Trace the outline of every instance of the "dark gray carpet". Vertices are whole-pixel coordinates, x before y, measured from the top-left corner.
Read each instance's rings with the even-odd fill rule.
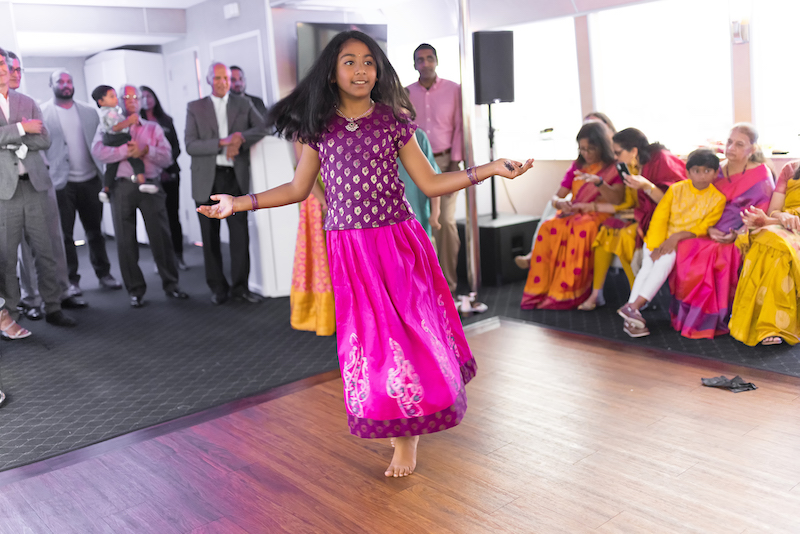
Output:
[[[148,248],[141,247],[141,265],[149,286],[143,309],[131,309],[126,291],[102,291],[89,265],[87,247],[80,247],[82,285],[89,309],[64,311],[79,321],[77,328],[57,328],[43,321],[20,321],[35,334],[28,339],[0,343],[0,380],[8,398],[0,410],[0,471],[30,463],[123,434],[248,396],[310,376],[338,368],[335,338],[291,330],[289,323],[289,298],[269,299],[258,305],[231,302],[219,307],[213,306],[204,279],[201,250],[191,246],[185,255],[191,270],[181,273],[181,287],[192,296],[188,301],[176,301],[165,297]],[[113,265],[112,274],[119,278],[114,241],[108,241],[108,251]]]
[[[479,299],[490,307],[486,313],[466,319],[464,324],[470,324],[492,316],[506,317],[552,327],[562,331],[577,332],[643,347],[660,349],[682,354],[687,354],[775,372],[800,377],[800,345],[793,347],[786,345],[766,347],[749,347],[726,335],[710,340],[695,340],[682,337],[671,327],[668,308],[670,299],[666,283],[653,301],[654,306],[642,312],[652,335],[634,340],[622,331],[623,320],[616,314],[616,310],[627,300],[629,289],[627,280],[622,272],[609,274],[605,289],[607,305],[590,312],[574,310],[563,311],[547,310],[523,310],[519,307],[525,282],[516,282],[497,287],[484,287],[480,290]]]

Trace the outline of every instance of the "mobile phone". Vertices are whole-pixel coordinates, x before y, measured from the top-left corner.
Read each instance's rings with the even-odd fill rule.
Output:
[[[616,162],[616,167],[617,171],[621,178],[623,174],[631,175],[626,164],[621,162]]]

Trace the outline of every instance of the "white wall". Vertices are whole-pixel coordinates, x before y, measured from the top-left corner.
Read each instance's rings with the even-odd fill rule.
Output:
[[[84,73],[84,63],[86,58],[82,57],[22,57],[22,64],[24,71],[20,90],[40,103],[53,98],[52,90],[49,86],[49,79],[52,72],[58,69],[66,69],[72,75],[75,90],[74,99],[88,103],[92,103],[90,95],[91,89],[87,88]]]

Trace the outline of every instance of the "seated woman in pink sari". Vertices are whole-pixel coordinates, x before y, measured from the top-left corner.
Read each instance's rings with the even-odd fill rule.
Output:
[[[726,196],[727,202],[722,216],[717,224],[708,230],[708,237],[699,237],[683,241],[678,245],[676,265],[669,278],[672,299],[670,310],[672,326],[685,337],[695,339],[712,338],[729,332],[728,322],[738,281],[741,264],[741,253],[734,243],[738,233],[744,229],[741,213],[751,206],[767,209],[774,186],[773,173],[766,164],[763,154],[756,144],[758,135],[754,127],[747,123],[739,123],[732,128],[726,146],[726,161],[713,185]]]
[[[556,195],[552,200],[554,207],[560,211],[556,217],[544,223],[540,229],[532,252],[528,277],[521,304],[521,308],[570,309],[575,308],[591,294],[593,274],[592,246],[600,225],[611,214],[598,212],[596,202],[601,201],[619,205],[624,198],[624,186],[614,167],[615,160],[608,128],[603,123],[592,121],[583,125],[578,134],[579,156],[567,172]],[[571,202],[563,199],[571,192],[573,196]]]

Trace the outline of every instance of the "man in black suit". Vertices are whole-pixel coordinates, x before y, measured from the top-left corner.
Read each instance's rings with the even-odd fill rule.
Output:
[[[239,66],[231,66],[230,69],[231,73],[230,92],[234,94],[248,99],[253,105],[265,121],[267,120],[267,109],[262,99],[253,95],[246,94],[246,79],[244,71]]]
[[[216,194],[244,195],[250,192],[250,147],[266,135],[264,120],[249,101],[229,94],[231,73],[227,66],[221,63],[214,63],[209,68],[207,81],[212,88],[211,96],[188,103],[185,137],[186,152],[191,156],[192,192],[197,206],[214,204],[210,197]],[[237,300],[253,303],[261,302],[262,298],[250,292],[248,282],[250,266],[248,221],[246,212],[227,219],[230,236],[231,266],[231,284],[224,276],[220,244],[220,220],[199,215],[203,246],[206,280],[212,292],[211,302],[216,305],[224,304],[231,295]]]

